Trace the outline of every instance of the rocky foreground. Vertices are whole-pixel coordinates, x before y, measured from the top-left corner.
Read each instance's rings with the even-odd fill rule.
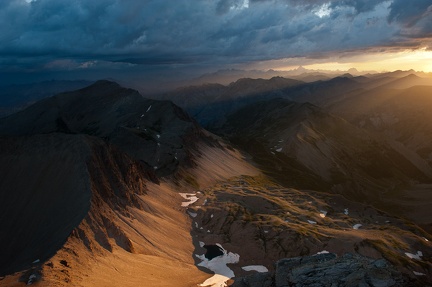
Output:
[[[336,287],[363,287],[372,286],[376,287],[405,286],[410,286],[408,282],[384,259],[373,260],[362,256],[350,254],[346,254],[339,258],[334,252],[305,257],[298,257],[280,260],[276,263],[274,272],[270,273],[260,273],[236,279],[234,283],[230,287],[267,287],[306,286],[323,287],[327,286]]]

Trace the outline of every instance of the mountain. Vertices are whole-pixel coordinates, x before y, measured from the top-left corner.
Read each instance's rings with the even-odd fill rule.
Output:
[[[226,86],[215,84],[210,84],[196,87],[195,86],[178,89],[170,93],[165,94],[157,97],[173,101],[184,109],[193,117],[197,119],[199,123],[205,127],[212,126],[220,126],[225,120],[225,116],[239,108],[263,98],[279,97],[284,89],[302,84],[303,82],[296,80],[288,79],[280,77],[274,77],[268,80],[244,78],[238,80]]]
[[[340,76],[342,77],[336,77],[326,81],[319,81],[298,86],[290,88],[284,90],[284,98],[299,102],[309,102],[316,105],[320,105],[333,101],[346,93],[352,92],[361,88],[362,84],[355,80],[352,76],[346,77]]]
[[[0,117],[4,117],[20,110],[44,98],[49,97],[62,92],[75,90],[89,85],[93,82],[83,80],[71,81],[65,81],[53,80],[51,81],[47,81],[30,84],[16,85],[10,85],[2,86],[0,90]]]
[[[279,175],[285,183],[297,188],[310,188],[318,190],[332,190],[357,201],[380,202],[384,190],[388,193],[394,193],[410,180],[415,180],[423,182],[430,182],[432,177],[432,169],[421,170],[397,152],[366,131],[360,129],[340,118],[327,113],[318,107],[307,103],[301,104],[282,99],[276,99],[248,106],[231,115],[222,131],[229,135],[233,141],[256,157],[258,162],[264,164],[266,169]],[[389,179],[395,183],[391,189],[388,185]]]
[[[337,101],[348,93],[358,93],[364,89],[373,82],[378,81],[377,85],[382,85],[383,79],[371,79],[364,77],[354,77],[351,75],[339,76],[329,79],[320,75],[305,75],[296,79],[300,80],[278,77],[274,77],[270,79],[256,79],[242,78],[226,86],[218,84],[207,84],[199,86],[193,86],[177,89],[171,92],[160,95],[154,95],[153,98],[171,100],[184,109],[202,125],[207,128],[217,128],[223,125],[228,115],[233,112],[249,104],[267,99],[278,98],[284,98],[300,102],[310,102],[317,105],[327,104],[333,101]],[[319,79],[321,80],[310,82],[308,81]]]
[[[225,69],[223,70],[219,70],[215,72],[211,73],[207,73],[197,78],[190,81],[192,85],[200,85],[210,83],[218,83],[223,85],[227,85],[238,80],[242,78],[258,78],[269,79],[275,77],[282,76],[283,72],[277,71],[271,69],[266,71],[260,70],[251,70],[229,69]]]
[[[124,216],[132,218],[129,208],[144,209],[153,205],[139,198],[148,192],[148,185],[159,182],[158,176],[181,174],[181,169],[196,166],[196,158],[206,146],[217,145],[217,140],[211,138],[190,118],[179,108],[170,102],[143,99],[136,91],[123,88],[113,82],[101,81],[83,89],[47,98],[17,113],[0,120],[0,143],[2,147],[0,156],[2,200],[0,222],[3,232],[11,236],[1,238],[0,274],[5,274],[31,266],[31,262],[47,261],[69,238],[75,238],[90,251],[106,250],[111,251],[117,246],[131,253],[141,250],[144,238],[132,242],[128,239],[133,237],[125,226],[127,222]],[[215,151],[223,153],[224,147],[220,145]]]
[[[420,77],[414,74],[410,74],[406,76],[401,78],[395,79],[395,80],[385,84],[385,85],[380,86],[381,89],[406,89],[415,86],[432,86],[432,82],[430,78],[426,78]]]
[[[400,105],[408,108],[401,120],[394,114],[399,108],[388,101],[399,94],[420,95],[427,92],[416,86],[417,80],[423,82],[427,75],[410,71],[398,71],[391,73],[360,76],[337,77],[329,80],[310,83],[301,83],[257,95],[249,95],[239,99],[226,97],[226,101],[216,102],[222,95],[224,89],[220,86],[206,97],[199,97],[205,93],[205,87],[192,97],[201,99],[204,107],[201,113],[188,109],[200,123],[214,132],[225,134],[220,129],[230,117],[237,127],[245,118],[254,123],[259,117],[257,113],[264,118],[273,112],[267,110],[263,113],[259,113],[261,101],[278,97],[302,103],[311,103],[340,118],[336,124],[339,130],[328,127],[320,126],[318,117],[313,123],[299,124],[298,132],[307,134],[312,131],[325,138],[331,134],[332,140],[335,144],[329,145],[340,154],[348,153],[347,160],[340,168],[342,176],[335,174],[336,178],[353,178],[349,181],[368,185],[373,200],[385,205],[390,209],[399,210],[429,230],[430,226],[426,214],[431,202],[429,193],[425,192],[429,185],[429,178],[431,174],[430,157],[428,150],[429,137],[427,125],[419,115],[426,112],[419,106],[414,107],[410,102],[409,97],[404,97],[408,102],[401,101]],[[265,166],[275,169],[288,168],[290,176],[288,182],[306,183],[303,187],[311,187],[325,189],[336,188],[340,182],[330,183],[330,166],[342,164],[337,160],[341,155],[334,157],[334,151],[327,155],[315,147],[312,154],[306,153],[306,148],[297,143],[298,149],[307,155],[301,158],[302,163],[289,157],[277,162],[269,159],[268,148],[259,158],[264,161]],[[236,129],[240,136],[247,130],[251,132],[244,137],[238,136],[240,141],[250,138],[255,141],[242,147],[252,148],[261,155],[260,148],[263,129],[255,129],[257,125]],[[352,163],[357,163],[356,157],[358,152],[363,153],[362,173],[370,173],[366,176],[352,177],[349,159],[353,159]],[[178,104],[187,109],[187,105],[188,93],[184,93]],[[385,183],[385,179],[376,180],[381,176],[385,178],[384,173],[388,173],[396,185]],[[404,130],[381,129],[377,126],[388,125],[399,126]],[[376,190],[390,190],[385,200],[377,199],[381,193]],[[376,157],[381,158],[383,165],[376,165],[369,160]],[[357,186],[350,188],[344,189],[353,196],[354,191],[364,188]],[[248,87],[238,85],[238,91],[247,91]],[[373,154],[379,151],[385,153],[386,161],[381,155]],[[383,110],[378,117],[375,111],[378,107]],[[400,141],[403,137],[410,139],[411,143]],[[393,84],[396,87],[410,86],[410,88],[391,88]],[[255,102],[257,109],[248,110]],[[371,143],[378,143],[379,148],[375,149]],[[264,87],[269,80],[262,80],[261,83]],[[362,190],[356,197],[360,198],[364,195]],[[420,184],[406,184],[411,180]],[[396,173],[391,167],[398,165]],[[275,126],[269,119],[268,126]],[[167,98],[175,98],[175,92]],[[234,116],[241,108],[243,111]],[[420,104],[423,100],[414,100]],[[284,174],[278,170],[275,174]],[[406,201],[406,195],[412,199]],[[249,87],[254,87],[245,80]],[[396,162],[391,163],[393,156]],[[369,175],[376,179],[370,180]],[[399,123],[393,123],[397,118]],[[404,180],[399,181],[399,175]],[[328,178],[323,183],[322,178]],[[345,139],[339,137],[347,135]],[[370,143],[364,139],[371,139]],[[335,147],[339,142],[341,146]],[[356,150],[350,150],[353,146]],[[272,119],[271,115],[266,117]]]
[[[357,126],[375,133],[379,133],[381,137],[385,138],[394,145],[397,146],[411,157],[426,169],[431,167],[431,155],[429,146],[432,140],[429,111],[431,107],[430,95],[432,91],[431,86],[415,86],[407,89],[397,89],[387,90],[377,89],[366,92],[350,100],[342,101],[330,107],[332,111],[340,115],[350,121]]]
[[[193,92],[208,96],[200,105],[208,104],[214,120],[221,119],[221,126],[212,130],[216,135],[204,129],[183,110],[170,101],[143,98],[137,91],[121,87],[112,81],[99,81],[86,88],[53,96],[0,120],[0,225],[4,235],[0,239],[0,286],[19,286],[25,284],[45,286],[217,286],[242,284],[267,277],[267,286],[280,286],[280,278],[297,274],[295,281],[304,287],[311,280],[323,283],[330,271],[337,280],[350,274],[352,283],[371,282],[396,286],[428,286],[432,270],[431,255],[431,225],[427,199],[430,176],[425,168],[368,126],[358,126],[356,116],[347,120],[316,105],[277,98],[308,84],[280,78],[269,80],[242,80],[228,86],[214,85],[187,88],[184,97]],[[368,79],[337,78],[329,84],[327,94],[332,103],[342,103],[368,90],[363,87],[332,97],[330,93],[338,81],[347,86],[368,83]],[[221,97],[229,113],[219,107],[214,97]],[[317,84],[326,87],[326,83],[313,83],[314,93],[318,96]],[[238,107],[229,105],[239,100],[243,101]],[[302,275],[313,270],[314,278]],[[389,97],[376,103],[386,103]]]
[[[289,78],[299,80],[307,83],[319,81],[323,81],[328,80],[332,78],[332,76],[327,74],[314,72],[309,72],[307,73],[303,73],[299,75],[295,75],[289,76]]]
[[[200,135],[200,129],[192,119],[179,108],[170,102],[144,99],[137,91],[123,88],[114,82],[100,81],[83,89],[50,97],[35,104],[22,111],[0,120],[0,135],[25,135],[44,134],[58,132],[72,134],[84,134],[99,137],[117,146],[129,155],[144,162],[159,174],[166,174],[174,171],[179,163],[188,161],[188,151],[182,147],[187,146],[186,141],[195,142],[195,137]]]
[[[273,77],[282,77],[300,80],[306,82],[310,82],[320,80],[327,80],[348,73],[354,76],[358,76],[366,74],[371,75],[380,75],[375,71],[363,71],[361,72],[354,68],[351,68],[346,71],[337,70],[309,69],[299,65],[298,67],[290,70],[276,70],[272,69],[266,70],[252,70],[230,69],[225,69],[210,73],[204,74],[197,78],[191,80],[189,83],[195,85],[199,85],[211,83],[218,83],[223,85],[227,85],[240,79],[245,78],[256,78],[269,79]],[[419,73],[412,70],[410,71],[413,73],[423,74],[424,73]]]

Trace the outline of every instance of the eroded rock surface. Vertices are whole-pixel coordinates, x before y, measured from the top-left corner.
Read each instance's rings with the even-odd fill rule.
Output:
[[[370,286],[379,287],[402,286],[409,286],[407,282],[400,273],[395,270],[386,260],[382,259],[375,260],[357,255],[349,254],[339,257],[333,253],[313,255],[312,256],[283,259],[277,262],[275,266],[275,272],[271,273],[259,273],[236,279],[232,287],[268,287],[311,286],[320,287],[329,286],[333,287],[344,286]]]

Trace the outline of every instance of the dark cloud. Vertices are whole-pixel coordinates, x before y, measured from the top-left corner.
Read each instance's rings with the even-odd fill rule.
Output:
[[[399,23],[405,29],[402,29],[400,34],[405,37],[409,38],[432,38],[432,2],[429,0],[413,0],[409,2],[409,4],[405,1],[398,0],[394,0],[390,7],[390,12],[388,17],[389,23]],[[429,40],[429,48],[431,48],[430,43],[430,39]]]
[[[407,44],[430,45],[432,26],[430,0],[395,1],[367,0],[192,0],[74,0],[35,0],[29,3],[24,0],[0,0],[0,17],[2,21],[0,28],[0,62],[3,70],[66,70],[117,69],[144,66],[155,67],[212,66],[301,56],[306,57],[320,53],[335,54],[348,50],[359,50],[393,45],[404,48]]]
[[[218,14],[223,14],[228,12],[233,9],[239,9],[245,6],[245,5],[249,5],[249,1],[241,0],[219,0],[216,6],[216,10]]]
[[[388,17],[390,22],[395,21],[400,22],[409,27],[414,25],[423,18],[431,16],[432,8],[432,4],[430,0],[412,0],[408,2],[403,0],[394,0],[390,6],[391,11]]]
[[[349,6],[354,7],[357,13],[361,13],[368,12],[374,10],[376,6],[386,1],[374,0],[341,0],[339,1],[333,1],[333,7],[336,6]]]

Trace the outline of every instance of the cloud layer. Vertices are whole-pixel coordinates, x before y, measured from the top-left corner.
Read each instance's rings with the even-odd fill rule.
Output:
[[[334,0],[325,2],[320,0],[102,0],[1,0],[0,5],[0,65],[4,71],[75,70],[79,69],[106,68],[119,69],[136,65],[144,66],[219,65],[234,63],[245,63],[291,57],[318,57],[329,54],[333,55],[346,51],[363,51],[369,49],[400,49],[421,47],[432,48],[432,5],[430,0],[395,0],[391,1],[375,0]]]

